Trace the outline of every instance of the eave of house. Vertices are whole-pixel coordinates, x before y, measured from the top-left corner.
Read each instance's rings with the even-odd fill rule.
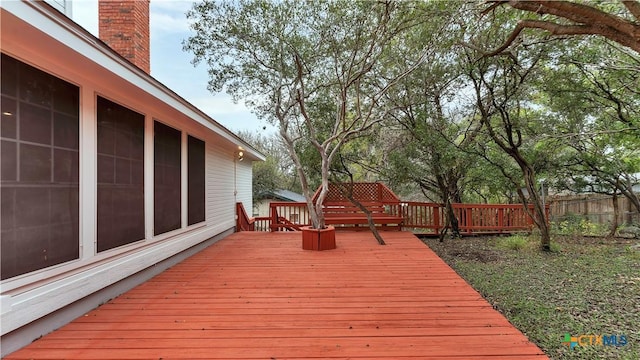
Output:
[[[169,112],[175,113],[175,119],[189,118],[219,136],[221,146],[238,151],[243,151],[245,159],[252,161],[265,161],[265,156],[246,142],[170,89],[131,63],[93,35],[51,6],[43,2],[3,1],[1,7],[2,50],[11,53],[11,49],[19,48],[21,53],[31,53],[35,47],[53,56],[48,60],[61,67],[82,67],[82,74],[91,74],[92,81],[117,82],[123,95],[132,94],[142,94],[143,99],[138,99],[160,106],[167,107]]]

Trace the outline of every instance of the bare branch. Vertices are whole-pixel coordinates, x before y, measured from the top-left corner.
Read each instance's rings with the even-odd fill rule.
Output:
[[[483,13],[494,9],[503,4],[508,4],[516,9],[532,12],[541,15],[548,14],[569,20],[574,23],[565,25],[548,21],[530,20],[521,20],[503,45],[489,54],[496,55],[502,53],[505,49],[509,48],[524,28],[535,28],[548,31],[554,35],[599,35],[632,49],[640,54],[640,25],[619,16],[613,15],[588,5],[567,1],[550,1],[546,0],[536,1],[509,0],[493,2]],[[624,5],[636,19],[640,19],[640,4],[636,1],[623,1]]]
[[[502,53],[511,46],[514,41],[518,38],[522,30],[526,28],[535,28],[545,30],[554,35],[587,35],[592,34],[597,30],[595,27],[586,25],[560,25],[552,22],[536,20],[520,20],[503,45],[493,51],[489,52],[484,56],[494,56]]]
[[[622,2],[623,4],[632,15],[640,22],[640,2],[639,2],[635,0],[623,0]]]

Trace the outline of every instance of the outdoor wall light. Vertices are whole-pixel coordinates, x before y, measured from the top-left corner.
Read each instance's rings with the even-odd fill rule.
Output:
[[[238,154],[238,159],[239,161],[243,161],[244,157],[244,155],[243,151],[239,151]]]

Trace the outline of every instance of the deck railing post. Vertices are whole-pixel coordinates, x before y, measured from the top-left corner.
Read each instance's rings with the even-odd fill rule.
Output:
[[[270,230],[271,232],[275,231],[279,231],[278,225],[278,221],[277,210],[275,204],[271,203],[270,204],[270,215],[271,219],[270,224]]]
[[[431,206],[431,211],[433,215],[434,228],[434,232],[435,234],[439,234],[440,230],[440,212],[441,206],[439,205],[433,205],[435,206]]]

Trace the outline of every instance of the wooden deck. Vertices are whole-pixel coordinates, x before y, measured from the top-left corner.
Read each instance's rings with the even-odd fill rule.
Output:
[[[292,359],[483,359],[494,356],[500,359],[548,359],[544,354],[412,234],[404,232],[383,232],[387,246],[379,246],[369,232],[336,234],[338,249],[321,252],[301,251],[301,233],[240,232],[227,238],[143,284],[7,357],[6,359]]]

